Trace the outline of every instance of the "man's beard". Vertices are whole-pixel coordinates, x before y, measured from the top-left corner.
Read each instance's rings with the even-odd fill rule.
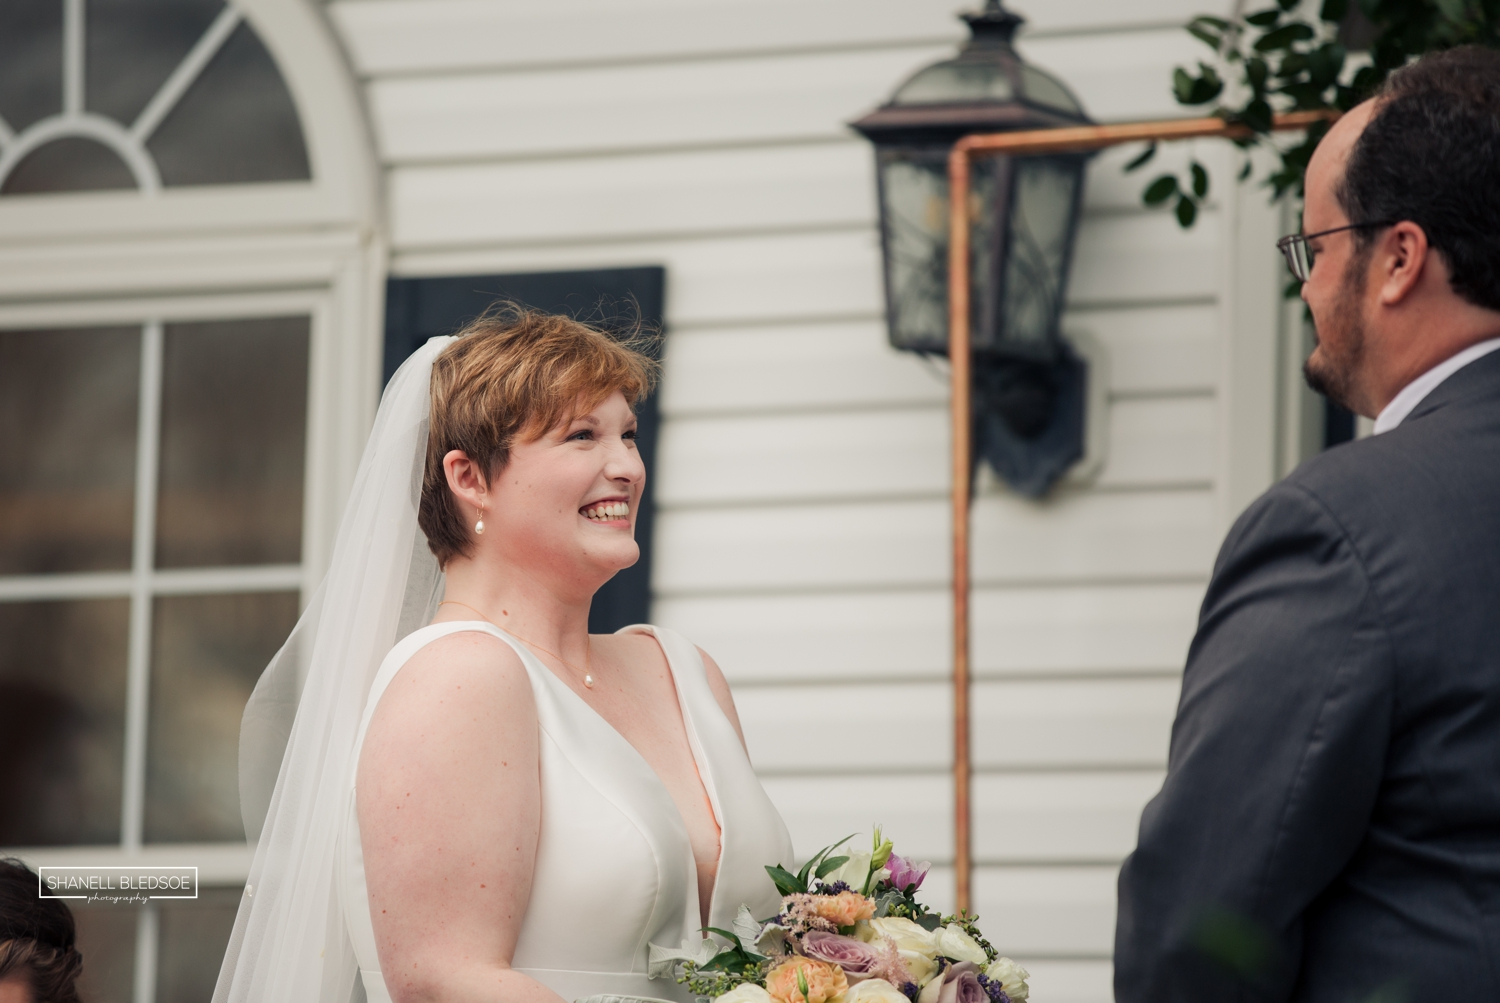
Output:
[[[1317,356],[1321,364],[1315,367],[1312,355],[1303,365],[1304,380],[1311,389],[1352,412],[1354,375],[1362,358],[1366,340],[1361,317],[1361,308],[1367,276],[1365,255],[1356,255],[1345,270],[1339,294],[1325,323],[1339,325],[1337,342],[1341,343],[1341,357],[1335,357],[1327,350],[1325,339],[1317,339],[1323,351]]]

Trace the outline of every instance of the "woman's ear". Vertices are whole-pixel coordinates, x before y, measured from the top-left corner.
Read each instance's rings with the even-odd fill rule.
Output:
[[[471,508],[481,511],[487,507],[488,484],[480,465],[471,459],[464,451],[455,449],[450,451],[443,457],[443,467],[447,483],[454,496]]]

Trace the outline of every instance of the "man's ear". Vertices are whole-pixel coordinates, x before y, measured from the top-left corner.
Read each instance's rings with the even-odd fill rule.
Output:
[[[1410,221],[1402,221],[1389,228],[1374,249],[1373,262],[1378,271],[1376,279],[1380,284],[1380,303],[1385,306],[1397,306],[1409,297],[1427,272],[1435,266],[1446,282],[1446,271],[1432,252],[1425,233],[1420,226]]]

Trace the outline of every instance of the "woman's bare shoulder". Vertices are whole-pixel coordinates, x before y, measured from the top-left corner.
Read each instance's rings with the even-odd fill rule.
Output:
[[[508,643],[484,631],[459,631],[439,637],[417,649],[393,678],[376,717],[423,717],[435,713],[448,714],[466,709],[482,713],[489,720],[513,721],[536,717],[534,696],[524,664]],[[461,721],[474,719],[472,713],[449,717],[450,724],[461,726]]]

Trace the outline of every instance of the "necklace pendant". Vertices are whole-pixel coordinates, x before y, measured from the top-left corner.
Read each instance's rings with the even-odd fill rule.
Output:
[[[586,687],[592,689],[594,685],[594,680],[591,674],[585,674],[584,681]]]

